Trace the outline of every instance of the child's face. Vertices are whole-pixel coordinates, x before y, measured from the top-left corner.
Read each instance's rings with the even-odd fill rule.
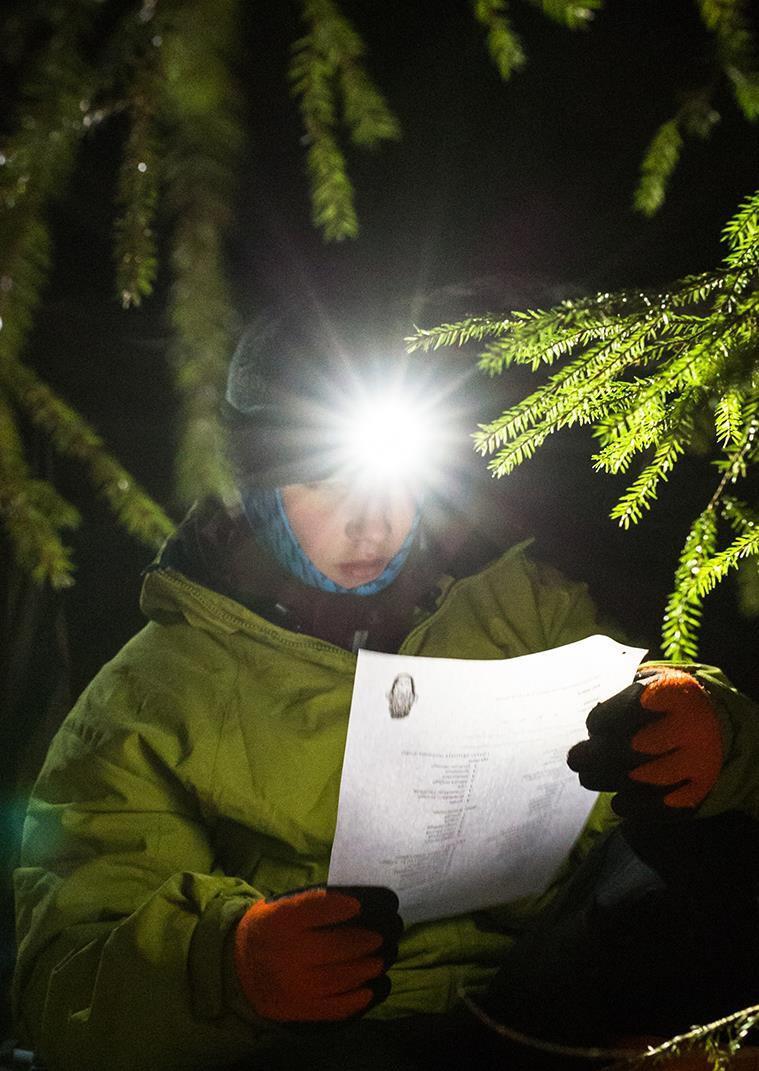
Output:
[[[315,566],[331,580],[346,588],[358,587],[377,578],[400,549],[411,529],[416,511],[416,501],[408,490],[387,491],[368,494],[339,481],[321,481],[314,483],[288,485],[282,488],[282,499],[291,527],[304,552]]]

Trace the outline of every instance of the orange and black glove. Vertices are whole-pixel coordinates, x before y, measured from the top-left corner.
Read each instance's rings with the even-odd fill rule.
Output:
[[[692,674],[666,667],[641,670],[632,685],[593,709],[586,722],[589,738],[572,747],[566,759],[570,768],[579,774],[581,784],[591,790],[615,792],[611,807],[620,815],[628,818],[685,816],[699,806],[715,785],[723,763],[723,747],[720,723],[708,693]]]
[[[403,927],[398,911],[398,898],[391,890],[381,887],[336,887],[314,886],[254,903],[240,919],[234,937],[234,962],[240,985],[253,1010],[263,1018],[281,1022],[332,1022],[358,1016],[385,999],[391,990],[386,971],[397,956],[397,946]]]

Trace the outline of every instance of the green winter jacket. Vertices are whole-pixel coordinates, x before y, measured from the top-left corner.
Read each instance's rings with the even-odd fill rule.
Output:
[[[30,802],[16,884],[19,946],[15,999],[21,1037],[44,1056],[52,1071],[134,1071],[212,1068],[243,1059],[251,1069],[266,1066],[265,1052],[288,1029],[257,1020],[237,988],[229,946],[235,922],[254,899],[326,880],[356,655],[310,636],[287,631],[170,568],[146,576],[141,604],[151,620],[93,680],[56,735]],[[486,658],[512,657],[555,647],[600,631],[586,587],[569,583],[516,548],[481,573],[452,584],[432,614],[410,632],[400,650],[411,655]],[[613,821],[607,797],[602,796],[563,871],[545,895],[486,912],[414,926],[406,931],[393,969],[391,997],[369,1014],[380,1018],[447,1011],[455,1006],[460,988],[476,991],[486,983],[509,945],[586,853],[595,836]],[[709,687],[720,693],[728,752],[749,703],[709,673]],[[726,767],[732,785],[743,776],[741,755]]]

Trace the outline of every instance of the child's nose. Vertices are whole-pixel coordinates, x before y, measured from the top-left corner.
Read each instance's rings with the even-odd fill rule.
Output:
[[[346,535],[352,540],[363,539],[367,540],[380,541],[390,533],[390,524],[388,513],[387,504],[377,500],[365,500],[358,504],[346,525]]]

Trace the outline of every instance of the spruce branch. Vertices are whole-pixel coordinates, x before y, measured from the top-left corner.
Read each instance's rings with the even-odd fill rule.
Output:
[[[594,18],[596,12],[602,9],[604,0],[585,0],[581,3],[576,0],[530,0],[534,7],[538,7],[550,19],[572,30],[586,29]]]
[[[298,100],[307,140],[307,170],[309,174],[313,224],[322,231],[326,241],[339,241],[357,236],[358,224],[354,203],[353,188],[347,173],[346,161],[334,132],[337,123],[334,81],[336,74],[336,66],[331,58],[316,50],[313,33],[302,38],[295,44],[289,73],[292,94]]]
[[[55,28],[32,62],[21,87],[17,118],[12,131],[2,148],[3,163],[0,172],[0,202],[7,211],[28,200],[40,205],[61,190],[71,169],[73,150],[85,131],[82,117],[97,83],[97,76],[84,58],[99,5],[97,0],[78,0],[76,5],[66,5],[65,17],[56,19]]]
[[[759,529],[754,527],[745,531],[739,536],[727,547],[712,556],[710,560],[699,566],[696,576],[696,593],[701,599],[705,596],[745,559],[754,558],[759,558]]]
[[[728,389],[722,397],[718,399],[715,409],[715,425],[718,441],[725,447],[738,442],[743,424],[743,392],[736,389]]]
[[[756,46],[751,30],[747,0],[695,0],[703,24],[716,40],[716,65],[719,71],[708,83],[688,93],[675,115],[661,124],[654,134],[643,156],[638,183],[634,195],[634,208],[650,218],[658,211],[665,199],[669,183],[679,163],[687,137],[708,138],[721,117],[713,103],[720,82],[726,79],[730,85],[738,107],[748,121],[759,119],[759,70],[755,56]]]
[[[366,47],[358,33],[332,0],[304,0],[304,15],[310,26],[314,47],[333,69],[341,96],[341,117],[348,129],[350,138],[354,145],[375,150],[383,141],[399,139],[401,127],[382,94],[369,74],[365,64]]]
[[[651,347],[652,356],[664,358],[657,373],[644,379],[638,378],[631,385],[628,403],[620,414],[610,414],[598,423],[594,433],[604,446],[594,458],[594,468],[612,473],[624,472],[634,455],[660,442],[662,436],[678,429],[682,420],[687,422],[687,438],[689,442],[693,428],[691,420],[694,410],[710,387],[724,389],[727,365],[731,362],[732,351],[728,343],[736,332],[732,323],[725,324],[723,316],[715,319],[684,318],[691,330],[684,335],[666,337],[664,347],[660,338]],[[680,392],[676,404],[667,399]],[[727,387],[727,395],[735,392]]]
[[[0,392],[0,522],[7,535],[12,553],[17,564],[38,583],[49,582],[56,590],[70,585],[73,568],[70,551],[63,543],[61,533],[63,529],[78,526],[79,518],[77,511],[60,497],[47,482],[33,479],[25,459],[13,409]]]
[[[0,382],[16,406],[25,412],[30,422],[45,432],[58,452],[83,464],[93,488],[108,502],[118,522],[125,530],[148,546],[157,547],[173,530],[173,524],[159,507],[105,448],[101,438],[81,416],[59,397],[30,369],[17,362],[0,369]],[[58,498],[50,498],[49,502],[59,502]]]
[[[243,135],[238,106],[240,92],[230,72],[240,0],[190,0],[182,5],[182,16],[163,40],[163,63],[168,76],[160,82],[161,95],[155,112],[165,131],[163,164],[164,208],[171,220],[170,259],[173,274],[168,313],[173,330],[169,353],[181,406],[180,432],[176,458],[177,499],[184,505],[207,493],[229,495],[230,480],[223,454],[218,415],[236,321],[225,267],[224,239],[231,222],[230,205],[234,202],[235,176]],[[203,72],[202,82],[194,76],[198,66]]]
[[[526,1049],[557,1057],[577,1059],[598,1065],[601,1060],[606,1071],[620,1071],[624,1068],[653,1067],[690,1053],[703,1055],[709,1060],[712,1071],[726,1071],[748,1035],[759,1021],[759,1005],[750,1006],[703,1025],[696,1026],[657,1045],[649,1045],[644,1049],[637,1047],[604,1047],[571,1045],[556,1042],[519,1031],[494,1019],[464,990],[460,988],[459,997],[478,1020],[491,1030]]]
[[[634,194],[634,208],[650,218],[657,212],[665,200],[669,182],[680,160],[686,137],[698,137],[702,140],[707,139],[721,117],[712,104],[713,88],[709,87],[697,93],[690,94],[675,116],[661,124],[648,145],[641,164],[639,181]]]
[[[712,103],[721,80],[728,80],[737,105],[749,122],[759,118],[759,66],[756,61],[756,44],[752,33],[747,0],[695,0],[701,20],[716,40],[716,64],[719,72],[707,83],[687,93],[675,115],[661,124],[649,142],[642,161],[639,180],[634,195],[634,206],[642,214],[653,217],[665,199],[668,185],[681,157],[686,137],[708,138],[721,117]],[[471,0],[475,19],[486,28],[488,50],[502,78],[507,81],[526,61],[522,43],[510,24],[507,0]],[[603,5],[602,0],[527,0],[548,17],[572,30],[585,28]]]
[[[152,292],[158,265],[155,232],[155,221],[159,184],[159,141],[156,130],[155,113],[160,97],[158,82],[163,76],[161,57],[162,34],[156,35],[154,27],[143,24],[141,28],[144,43],[134,58],[127,52],[136,69],[124,73],[133,77],[128,95],[129,132],[124,148],[117,186],[116,201],[119,211],[115,224],[114,255],[116,270],[116,289],[124,309],[137,305]]]
[[[759,190],[743,202],[739,209],[723,229],[722,237],[729,249],[724,262],[732,268],[744,266],[749,269],[759,265]],[[756,285],[756,277],[754,273],[751,278]]]
[[[73,565],[70,548],[66,547],[54,526],[35,500],[46,486],[44,481],[15,481],[6,477],[0,463],[0,519],[8,537],[14,559],[20,568],[39,584],[49,583],[54,590],[61,590],[73,584]]]
[[[83,115],[97,79],[91,67],[83,58],[98,6],[97,0],[82,0],[67,14],[59,4],[53,30],[32,61],[20,91],[20,101],[14,127],[0,147],[0,361],[17,358],[23,347],[49,266],[49,237],[45,213],[51,200],[64,192],[75,162],[77,146],[85,131]]]
[[[620,498],[611,511],[610,516],[612,520],[617,520],[621,527],[627,528],[641,520],[644,511],[650,509],[657,496],[660,483],[668,478],[678,460],[685,452],[689,440],[682,432],[682,426],[677,437],[669,436],[657,445],[653,460],[643,470],[631,486]]]
[[[680,660],[696,657],[705,596],[733,570],[759,554],[759,528],[755,528],[752,518],[737,510],[734,499],[727,508],[721,503],[727,487],[746,476],[748,461],[758,459],[759,398],[749,398],[745,408],[748,422],[735,449],[723,460],[715,463],[724,472],[703,513],[693,526],[685,545],[675,577],[675,587],[668,601],[663,628],[663,645],[666,656]],[[678,438],[670,437],[659,449],[654,461],[641,475],[636,483],[614,508],[611,515],[626,526],[640,519],[640,510],[650,506],[659,481],[666,476],[688,444],[688,436],[683,434],[681,420]],[[730,520],[738,535],[726,549],[716,552],[718,515]],[[673,451],[672,457],[667,457],[667,449]],[[657,461],[662,468],[657,472]]]
[[[640,180],[634,196],[634,207],[646,216],[653,216],[665,200],[667,184],[679,161],[683,145],[683,140],[677,119],[673,118],[665,122],[659,127],[647,149],[642,162]]]
[[[171,292],[169,312],[174,332],[170,353],[182,406],[181,434],[176,456],[176,486],[180,502],[188,504],[197,498],[213,492],[228,497],[231,493],[231,478],[226,465],[218,416],[235,322],[231,309],[231,299],[224,273],[221,238],[217,228],[187,214],[176,224],[172,252],[174,281]]]
[[[722,477],[709,502],[709,508],[716,509],[729,484],[734,484],[747,475],[747,467],[750,462],[756,461],[759,442],[757,435],[759,428],[759,396],[755,393],[746,403],[745,408],[747,423],[737,445],[722,459],[718,459],[714,465],[723,471]]]
[[[697,580],[706,561],[713,556],[717,537],[717,519],[714,507],[708,506],[693,523],[684,544],[675,574],[675,586],[667,601],[662,628],[662,648],[666,657],[678,661],[693,661],[698,655],[698,637],[703,611],[703,601]]]
[[[17,563],[37,581],[60,589],[72,583],[73,563],[60,533],[79,524],[79,514],[47,481],[34,479],[23,458],[13,410],[23,410],[30,422],[46,431],[56,449],[83,462],[93,487],[108,501],[122,527],[154,547],[173,529],[170,521],[105,449],[93,429],[18,360],[49,268],[49,239],[46,214],[49,203],[63,192],[73,168],[79,142],[106,109],[93,110],[92,102],[112,76],[96,72],[89,59],[89,42],[101,5],[95,0],[81,0],[75,5],[49,4],[51,29],[22,84],[17,125],[0,152],[0,292],[0,400],[3,430],[0,502],[3,520]]]
[[[755,46],[750,23],[749,6],[746,0],[696,0],[702,21],[708,30],[716,36],[719,62],[731,85],[736,102],[746,119],[752,121],[759,118],[759,69],[756,62]]]
[[[718,507],[737,535],[734,540],[724,549],[707,557],[694,572],[693,584],[697,597],[702,599],[734,569],[747,559],[759,556],[759,528],[750,512],[741,508],[737,500],[724,494],[727,488],[746,476],[749,462],[759,460],[759,397],[754,396],[749,405],[750,418],[738,446],[718,465],[723,471],[723,475],[708,504],[707,511],[716,516]],[[728,498],[728,505],[722,506],[723,496]]]
[[[400,128],[397,118],[390,110],[385,100],[362,66],[354,62],[345,62],[339,66],[339,83],[342,95],[344,120],[349,129],[350,137],[354,145],[364,148],[375,149],[384,141],[400,139]]]
[[[658,1045],[650,1046],[631,1061],[633,1066],[650,1064],[654,1067],[670,1058],[684,1056],[688,1053],[702,1053],[710,1061],[712,1071],[727,1071],[746,1038],[759,1022],[759,1005],[752,1005],[702,1025],[698,1025],[673,1037]]]
[[[489,54],[499,73],[502,80],[506,81],[527,62],[521,41],[513,29],[509,20],[507,0],[472,0],[472,7],[475,19],[486,29],[486,43]]]
[[[733,483],[750,475],[759,460],[759,374],[755,357],[759,343],[759,197],[757,193],[743,204],[723,232],[728,251],[723,265],[711,272],[682,278],[661,291],[621,291],[561,302],[552,309],[480,315],[417,330],[407,341],[408,350],[431,351],[446,345],[480,344],[479,367],[490,375],[501,374],[517,363],[536,370],[556,366],[543,383],[495,419],[481,424],[473,434],[474,449],[489,457],[489,469],[500,477],[532,457],[551,435],[569,426],[590,424],[600,447],[592,458],[595,469],[617,474],[628,470],[636,457],[643,456],[642,467],[613,508],[611,516],[625,527],[642,520],[680,459],[702,435],[710,433],[720,478],[706,507],[694,523],[685,542],[662,632],[667,653],[688,658],[695,654],[704,596],[730,572],[756,556],[756,532],[748,519],[726,548],[718,550],[724,500]],[[704,420],[712,413],[711,429]]]
[[[589,348],[580,356],[560,370],[526,400],[509,410],[491,424],[483,426],[474,436],[475,447],[482,453],[489,453],[513,437],[525,433],[527,437],[519,439],[519,447],[514,456],[531,456],[534,451],[524,454],[524,449],[529,441],[529,426],[536,428],[542,442],[548,434],[577,422],[586,423],[609,413],[611,404],[625,398],[628,392],[624,383],[612,382],[627,367],[640,365],[646,357],[646,342],[656,329],[656,313],[651,313],[640,322],[630,324],[624,319],[611,338]],[[499,454],[492,468],[498,475],[514,468],[508,446]]]
[[[353,144],[363,148],[375,149],[384,141],[397,139],[401,134],[398,121],[366,69],[364,42],[333,0],[303,0],[303,17],[309,30],[294,44],[289,73],[292,94],[298,102],[305,130],[313,221],[329,242],[356,237],[358,230],[352,184],[348,176],[345,157],[337,136],[338,123],[344,121]]]
[[[508,316],[489,314],[468,317],[458,322],[441,324],[430,328],[415,327],[414,333],[405,339],[407,352],[424,352],[491,339],[496,340],[480,357],[480,367],[492,375],[498,374],[513,363],[526,364],[535,368],[540,364],[552,364],[556,358],[594,339],[607,338],[619,330],[622,318],[649,314],[658,308],[667,314],[668,323],[676,314],[679,323],[703,325],[703,319],[681,311],[709,300],[716,291],[725,292],[729,287],[749,286],[757,279],[752,265],[736,263],[736,265],[682,278],[666,291],[635,291],[603,292],[588,297],[562,301],[553,308],[510,312]]]
[[[481,341],[488,337],[495,337],[506,332],[514,322],[508,319],[499,320],[489,315],[470,317],[455,323],[446,323],[430,328],[421,328],[415,325],[414,334],[406,337],[404,341],[408,352],[430,352],[442,347],[463,346],[472,341]]]
[[[16,358],[24,346],[48,271],[50,260],[50,241],[47,223],[39,211],[25,206],[24,212],[18,211],[9,227],[7,218],[0,220],[0,333],[0,365]]]
[[[664,430],[667,413],[666,395],[651,385],[657,383],[653,377],[637,379],[629,385],[629,404],[618,414],[607,414],[598,422],[593,434],[602,444],[601,449],[593,456],[594,470],[613,474],[626,472],[636,454],[659,442]]]
[[[312,220],[315,226],[320,229],[326,241],[341,241],[347,238],[355,238],[358,233],[358,220],[355,208],[353,186],[348,176],[343,153],[335,136],[330,132],[324,130],[317,133],[313,123],[310,128],[314,139],[307,152],[307,167],[311,182]]]

